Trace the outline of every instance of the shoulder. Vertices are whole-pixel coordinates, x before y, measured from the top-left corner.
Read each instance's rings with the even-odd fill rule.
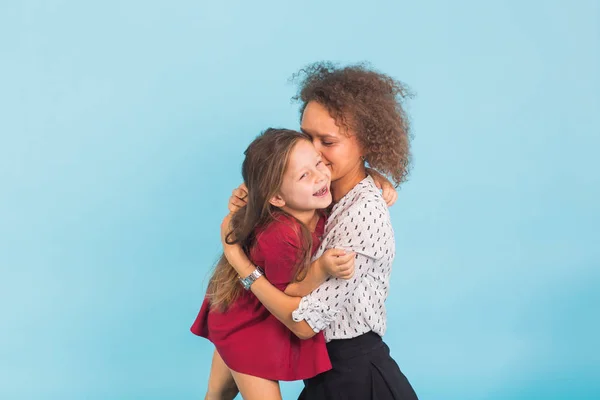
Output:
[[[300,242],[301,229],[298,222],[293,218],[283,214],[278,214],[275,219],[263,227],[257,229],[256,240],[258,246],[263,248],[268,247],[286,245],[297,247]]]
[[[368,216],[372,216],[376,215],[379,218],[389,218],[389,210],[379,190],[375,185],[371,177],[367,177],[357,184],[347,195],[343,197],[332,212],[331,217],[340,221],[349,217],[362,216],[366,220]],[[358,222],[362,221],[361,218]]]
[[[269,280],[273,283],[283,278],[288,282],[292,279],[287,274],[296,264],[298,253],[301,247],[299,224],[295,219],[285,215],[278,215],[275,219],[266,225],[256,233],[255,260],[263,269]]]

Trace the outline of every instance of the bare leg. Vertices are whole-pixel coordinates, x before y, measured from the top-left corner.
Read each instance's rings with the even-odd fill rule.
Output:
[[[207,392],[204,400],[233,400],[238,393],[238,389],[231,372],[220,356],[216,349],[213,356]]]
[[[231,373],[241,393],[244,400],[282,400],[279,384],[278,382],[236,372],[231,370]]]

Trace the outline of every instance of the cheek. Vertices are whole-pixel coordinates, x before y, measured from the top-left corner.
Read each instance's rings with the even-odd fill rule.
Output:
[[[321,146],[320,151],[320,153],[326,164],[333,163],[335,162],[336,156],[336,152],[334,147],[329,147]]]
[[[359,159],[362,152],[361,145],[360,145],[356,136],[351,136],[353,137],[349,138],[347,151],[348,151],[350,157]]]
[[[286,189],[287,200],[295,204],[301,204],[306,203],[307,199],[312,195],[312,185],[309,185],[303,182],[298,182],[287,190]]]
[[[294,190],[295,186],[294,183],[289,180],[284,180],[279,190],[279,194],[287,201],[288,201],[294,197]]]
[[[330,178],[331,174],[330,168],[326,166],[324,162],[320,167],[319,170],[321,173],[327,176],[327,178]]]
[[[338,151],[335,155],[335,157],[340,165],[353,165],[360,161],[361,148],[356,141],[355,137],[351,137],[345,142],[343,146],[339,146]]]

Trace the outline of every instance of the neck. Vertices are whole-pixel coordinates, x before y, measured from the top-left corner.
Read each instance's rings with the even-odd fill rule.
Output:
[[[331,182],[331,188],[333,199],[333,203],[337,203],[341,199],[361,181],[367,176],[366,170],[363,162],[359,162],[353,169],[343,176],[336,180]]]
[[[304,211],[294,210],[284,207],[284,211],[296,218],[312,231],[313,231],[316,224],[317,215],[316,210]]]

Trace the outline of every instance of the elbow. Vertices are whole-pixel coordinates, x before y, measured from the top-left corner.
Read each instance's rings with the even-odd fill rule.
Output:
[[[313,337],[316,333],[312,331],[308,332],[303,332],[295,331],[294,334],[301,340],[307,340]]]
[[[287,296],[294,297],[303,297],[303,295],[296,290],[295,289],[295,288],[289,286],[285,289],[284,294],[286,294]]]
[[[311,338],[316,335],[316,331],[315,333],[311,327],[306,323],[298,323],[292,330],[292,331],[298,338],[302,340],[306,340]]]

